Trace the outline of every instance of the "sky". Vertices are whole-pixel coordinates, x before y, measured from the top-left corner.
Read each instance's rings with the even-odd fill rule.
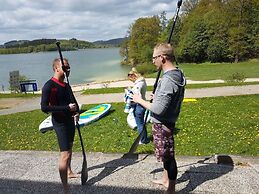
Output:
[[[158,1],[154,0],[0,0],[0,44],[13,40],[29,40],[45,38],[62,39],[68,39],[75,38],[79,40],[85,40],[91,42],[99,40],[106,40],[125,37],[129,26],[134,23],[135,20],[141,17],[147,17],[155,15],[159,15],[162,11],[166,11],[167,15],[165,16],[169,19],[174,16],[177,4],[177,0],[162,0]]]

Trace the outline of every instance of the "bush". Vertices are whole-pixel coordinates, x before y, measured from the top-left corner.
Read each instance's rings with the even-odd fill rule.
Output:
[[[148,74],[150,74],[156,72],[156,68],[153,64],[149,63],[145,63],[141,65],[136,67],[137,71],[143,75]]]
[[[228,82],[237,82],[241,83],[245,81],[246,77],[244,73],[240,72],[236,72],[231,75],[227,77],[225,81]]]

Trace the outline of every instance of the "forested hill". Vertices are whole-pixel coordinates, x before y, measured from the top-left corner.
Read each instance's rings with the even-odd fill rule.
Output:
[[[112,39],[105,41],[101,40],[93,42],[93,43],[97,45],[108,46],[113,46],[118,47],[128,38],[115,38],[117,39]]]
[[[3,45],[1,45],[0,52],[0,54],[8,54],[25,53],[40,52],[51,51],[55,51],[57,50],[56,41],[60,41],[62,49],[63,50],[74,50],[90,48],[95,48],[99,47],[99,46],[93,43],[86,41],[74,39],[67,40],[47,39],[39,39],[28,41],[30,40],[16,40],[7,42]]]

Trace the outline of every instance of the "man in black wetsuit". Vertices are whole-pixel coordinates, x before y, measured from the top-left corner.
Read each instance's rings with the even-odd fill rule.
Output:
[[[72,148],[74,139],[75,131],[75,121],[78,121],[79,117],[79,108],[70,86],[64,82],[65,76],[65,72],[68,77],[70,72],[70,67],[67,59],[63,59],[64,63],[63,69],[62,67],[61,60],[57,58],[53,62],[53,66],[54,76],[49,80],[45,84],[42,90],[41,106],[41,110],[46,113],[52,112],[52,119],[53,127],[56,133],[59,146],[60,150],[59,169],[60,176],[63,186],[65,194],[69,193],[68,178],[74,178],[79,177],[72,172],[71,168]]]

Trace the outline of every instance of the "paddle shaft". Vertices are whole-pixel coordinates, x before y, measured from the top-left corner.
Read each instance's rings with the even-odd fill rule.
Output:
[[[82,150],[83,158],[83,162],[81,174],[81,181],[82,185],[84,185],[88,178],[87,165],[87,163],[85,151],[82,137],[81,135],[80,126],[77,120],[76,125],[76,127],[78,131],[80,142]],[[61,51],[60,42],[56,42],[56,43],[60,57],[61,62],[62,66],[62,69],[65,73],[66,80],[69,88],[69,93],[71,102],[76,103],[76,106],[79,107],[77,102],[78,101],[74,100],[74,96],[72,92],[72,89],[69,82],[68,75],[67,71],[66,71],[63,59],[63,56]]]
[[[176,15],[175,14],[174,20],[170,33],[168,40],[168,44],[170,44],[174,29],[176,24],[176,20],[177,20],[180,8],[182,4],[182,0],[179,0],[177,4],[177,8]],[[133,154],[136,150],[139,144],[139,142],[141,138],[144,133],[144,126],[143,129],[141,132],[135,140],[132,145],[129,151],[128,150],[128,154]],[[154,84],[153,91],[152,93],[154,94],[156,90],[157,86],[161,73],[162,69],[160,67],[157,75],[156,80]],[[145,125],[146,125],[149,113],[149,110],[147,110],[147,114],[145,115],[144,124]],[[151,98],[150,103],[152,103],[153,98],[152,100]]]

